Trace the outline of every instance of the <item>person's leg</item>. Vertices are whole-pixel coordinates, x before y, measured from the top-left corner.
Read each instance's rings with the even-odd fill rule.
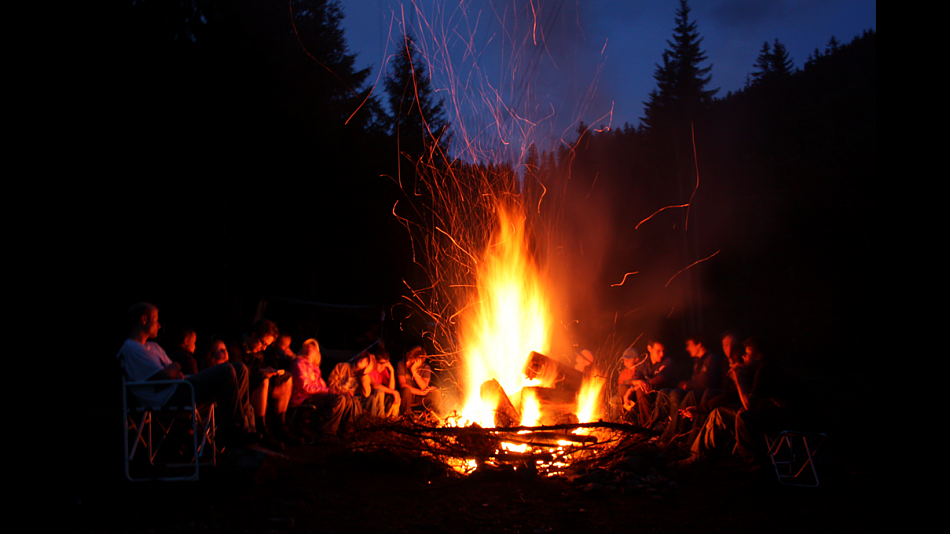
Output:
[[[657,392],[653,391],[646,393],[638,389],[635,391],[636,397],[636,405],[634,409],[637,417],[637,421],[640,426],[647,427],[651,422],[651,418],[654,412],[657,396]]]
[[[222,444],[239,446],[255,442],[259,437],[249,431],[247,414],[250,410],[248,403],[248,376],[247,369],[242,363],[223,364],[212,367],[185,378],[194,386],[196,403],[200,405],[215,403],[217,441]]]
[[[189,375],[186,380],[194,386],[196,404],[216,403],[216,419],[218,426],[236,425],[243,426],[244,420],[244,411],[240,396],[241,392],[240,381],[235,368],[230,365],[217,365],[193,375]],[[244,383],[246,388],[246,376]]]
[[[676,417],[679,406],[686,394],[686,391],[679,389],[662,389],[657,394],[655,406],[650,423],[650,427],[660,427],[665,431],[670,428],[671,421]],[[671,431],[675,431],[675,424],[674,427]]]
[[[403,415],[409,414],[411,411],[412,404],[414,400],[415,396],[409,388],[401,388],[400,392],[401,396],[401,404],[400,408]]]
[[[268,396],[269,383],[269,379],[265,378],[256,389],[250,392],[250,404],[254,410],[255,418],[255,427],[258,432],[263,433],[266,431],[264,417],[266,413]]]
[[[286,415],[292,392],[292,380],[283,380],[275,384],[272,384],[272,391],[270,397],[269,410],[270,408],[268,427],[276,438],[288,444],[298,444],[302,443],[300,437],[293,435],[287,427]]]
[[[440,418],[444,416],[443,411],[443,398],[441,390],[437,389],[434,389],[428,393],[423,400],[424,407],[434,413]]]
[[[719,406],[709,413],[692,443],[691,454],[702,456],[709,456],[714,453],[718,454],[731,449],[734,443],[737,408],[729,406]]]

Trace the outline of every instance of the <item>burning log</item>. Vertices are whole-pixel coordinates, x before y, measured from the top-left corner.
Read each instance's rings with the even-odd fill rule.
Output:
[[[536,446],[555,446],[560,445],[564,442],[569,442],[573,444],[581,443],[579,444],[597,443],[598,439],[594,436],[588,435],[580,435],[564,432],[539,431],[513,436],[508,436],[503,438],[506,442]]]
[[[515,409],[513,404],[501,385],[494,378],[483,383],[480,388],[480,396],[483,402],[494,410],[494,419],[496,427],[507,428],[519,425],[521,420],[521,414]]]
[[[539,423],[543,425],[549,425],[561,423],[578,423],[575,413],[577,404],[575,396],[573,392],[557,388],[527,387],[522,389],[522,399],[533,397],[537,400],[540,413]]]

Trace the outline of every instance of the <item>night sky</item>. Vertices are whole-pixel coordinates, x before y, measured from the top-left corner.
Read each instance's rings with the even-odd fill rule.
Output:
[[[464,137],[491,144],[501,137],[520,147],[524,138],[542,144],[572,141],[578,120],[590,125],[637,126],[649,93],[655,86],[654,71],[673,32],[678,1],[532,0],[447,2],[384,0],[343,0],[345,33],[351,52],[358,54],[357,67],[373,67],[370,83],[380,80],[379,66],[386,64],[405,25],[411,28],[433,65],[433,82],[452,107],[451,91],[460,98],[454,123],[466,122]],[[690,18],[696,22],[712,69],[712,88],[720,88],[719,97],[742,88],[764,42],[780,39],[798,68],[816,48],[823,51],[832,35],[844,44],[863,31],[876,28],[876,0],[692,0]],[[501,129],[490,119],[486,101],[505,102]],[[520,119],[511,120],[509,110],[515,111]]]

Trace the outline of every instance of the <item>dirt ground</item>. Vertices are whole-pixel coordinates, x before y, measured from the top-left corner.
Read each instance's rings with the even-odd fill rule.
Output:
[[[452,532],[572,533],[587,532],[754,532],[875,531],[876,480],[871,471],[860,468],[847,455],[847,446],[831,443],[819,457],[820,486],[816,488],[780,486],[770,477],[753,478],[736,461],[727,459],[701,468],[663,470],[659,475],[662,483],[645,486],[586,484],[516,472],[490,472],[462,478],[445,473],[440,465],[421,459],[409,461],[386,452],[353,452],[340,443],[289,447],[282,457],[264,457],[248,452],[224,454],[216,468],[204,472],[199,482],[128,482],[122,477],[121,450],[97,467],[79,466],[75,479],[75,508],[82,531],[95,533],[234,532],[239,533],[322,532]]]

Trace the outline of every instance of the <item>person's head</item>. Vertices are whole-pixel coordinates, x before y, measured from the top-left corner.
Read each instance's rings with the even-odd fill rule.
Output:
[[[655,364],[660,362],[664,358],[665,354],[665,347],[661,341],[655,340],[649,340],[647,347],[651,362]]]
[[[629,346],[624,352],[622,356],[622,360],[624,367],[630,369],[634,367],[638,361],[639,358],[639,354],[633,346]]]
[[[292,337],[288,334],[280,334],[277,339],[276,344],[276,350],[282,354],[288,355],[292,355],[293,353],[290,348]]]
[[[705,355],[706,349],[703,340],[699,336],[693,335],[695,336],[688,337],[686,341],[686,349],[690,356],[694,358],[699,358]]]
[[[404,355],[404,359],[407,364],[413,361],[427,358],[427,353],[423,342],[417,341],[407,345]]]
[[[584,372],[589,366],[593,364],[593,355],[590,351],[585,349],[575,354],[575,369],[579,371]]]
[[[189,327],[179,327],[174,329],[170,336],[171,343],[175,346],[183,348],[194,355],[196,348],[196,342],[197,338],[195,330]]]
[[[364,351],[354,357],[351,363],[354,369],[365,372],[369,372],[374,370],[376,366],[376,359],[374,355],[366,351]]]
[[[266,319],[255,322],[248,334],[248,344],[251,352],[259,352],[264,350],[276,340],[279,334],[279,330],[274,322]]]
[[[722,335],[721,340],[723,353],[728,359],[734,363],[739,356],[740,346],[740,337],[735,332],[727,331]]]
[[[147,339],[151,339],[157,336],[161,326],[158,319],[158,308],[152,304],[147,302],[139,302],[131,306],[127,312],[126,316],[128,325],[130,329],[130,336],[136,335],[144,335]]]
[[[742,361],[745,365],[749,365],[762,359],[763,357],[759,341],[753,337],[749,337],[743,344],[745,351],[742,357]]]
[[[201,359],[205,367],[211,367],[229,361],[229,356],[226,344],[221,338],[214,336],[203,349]]]
[[[305,358],[315,365],[320,365],[322,359],[319,344],[315,339],[311,338],[304,341],[298,354],[299,357]]]
[[[390,355],[388,351],[384,348],[378,348],[376,355],[376,360],[378,364],[384,364],[390,362]]]

